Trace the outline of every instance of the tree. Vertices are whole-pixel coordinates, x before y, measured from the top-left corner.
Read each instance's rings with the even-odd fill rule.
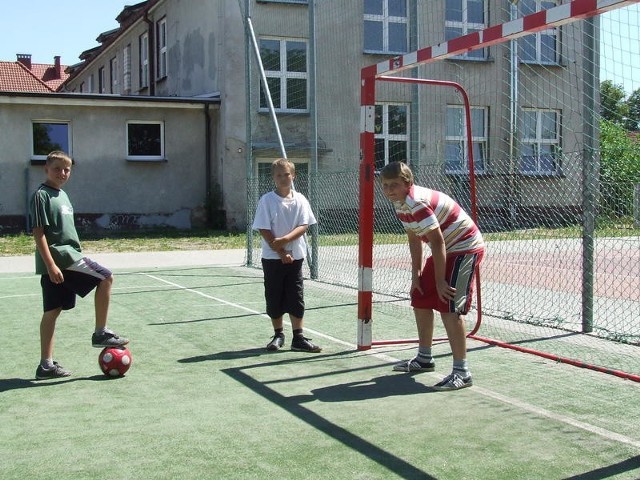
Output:
[[[636,131],[640,130],[640,88],[634,91],[629,97],[626,101],[626,103],[628,110],[628,114],[627,119],[625,123],[625,129],[632,131]]]
[[[608,120],[602,120],[600,126],[600,184],[602,211],[611,215],[630,215],[633,210],[633,195],[634,185],[640,182],[640,141],[632,137],[622,125]]]
[[[624,88],[620,85],[614,85],[611,80],[606,80],[600,84],[600,113],[603,118],[619,125],[623,124],[629,115],[629,106],[625,101],[625,93]]]

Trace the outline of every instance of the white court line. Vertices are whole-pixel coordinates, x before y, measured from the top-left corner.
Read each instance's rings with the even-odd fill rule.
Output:
[[[633,446],[640,449],[640,441],[631,438],[563,415],[527,403],[477,386],[472,386],[471,391],[493,399],[514,407],[570,425],[574,427],[600,436],[604,438]],[[149,274],[141,274],[181,289],[244,311],[259,315],[269,319],[268,315],[232,302],[227,301],[181,285],[163,279]],[[353,344],[305,327],[305,330],[330,341],[353,349],[357,349],[357,345]],[[362,351],[363,355],[364,354],[373,356],[388,362],[398,362],[400,359],[381,353],[372,350]]]

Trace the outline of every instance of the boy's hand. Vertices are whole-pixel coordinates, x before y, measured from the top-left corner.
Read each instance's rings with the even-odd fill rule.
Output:
[[[288,264],[290,264],[294,262],[292,255],[288,254],[287,254],[284,256],[283,263]]]
[[[284,238],[280,237],[278,238],[274,238],[270,244],[271,248],[276,251],[278,251],[283,248],[288,243]]]
[[[64,282],[64,277],[62,272],[57,265],[53,265],[53,266],[48,268],[48,271],[49,277],[52,283],[56,284],[60,284]]]
[[[412,278],[412,284],[410,289],[410,293],[417,289],[422,296],[424,293],[420,284],[420,276],[418,275],[413,275]]]
[[[291,253],[289,252],[283,252],[280,256],[282,263],[286,264],[290,264],[294,262],[294,259]]]
[[[436,287],[438,295],[441,301],[447,302],[451,300],[455,297],[456,289],[448,284],[446,280],[440,280],[436,282]]]

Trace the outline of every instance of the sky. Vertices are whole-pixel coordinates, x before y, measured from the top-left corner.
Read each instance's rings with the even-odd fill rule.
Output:
[[[140,0],[0,0],[0,61],[15,61],[18,53],[32,55],[32,62],[53,64],[53,56],[60,55],[62,65],[72,65],[79,62],[79,55],[84,51],[100,45],[95,39],[99,34],[118,27],[118,23],[115,19],[125,6],[137,4]],[[622,86],[628,95],[640,87],[640,26],[636,22],[640,15],[640,4],[629,6],[639,15],[622,15],[620,10],[606,13],[602,17],[602,51],[607,53],[614,60],[610,63],[602,62],[601,80],[609,79]],[[625,37],[625,47],[614,52],[611,47],[613,41],[618,45]],[[636,23],[630,24],[627,18],[634,18]]]
[[[101,33],[118,27],[118,23],[115,19],[126,5],[135,5],[142,0],[0,0],[0,61],[16,61],[16,54],[31,54],[33,63],[53,64],[55,55],[60,55],[62,65],[72,65],[80,62],[79,55],[84,51],[99,45],[96,39]]]

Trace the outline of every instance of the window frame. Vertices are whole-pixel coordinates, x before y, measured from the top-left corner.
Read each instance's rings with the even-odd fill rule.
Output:
[[[444,170],[446,174],[457,175],[467,175],[470,173],[469,164],[467,129],[467,120],[464,106],[449,104],[446,111],[444,163]],[[472,136],[471,141],[474,146],[477,144],[483,153],[482,162],[480,165],[475,155],[475,147],[474,150],[474,174],[483,174],[487,172],[487,163],[489,148],[489,106],[470,106],[471,119],[473,120],[473,115],[474,111],[481,111],[483,119],[483,127],[482,136],[474,135],[472,123]],[[450,168],[447,155],[447,146],[454,143],[461,144],[462,157],[462,169]],[[462,111],[461,118],[463,122],[460,135],[449,135],[447,131],[447,127],[449,119],[449,115],[454,109]]]
[[[149,87],[149,37],[148,32],[145,32],[139,36],[139,89],[141,90]]]
[[[409,103],[386,102],[381,102],[375,104],[374,137],[375,151],[374,156],[374,162],[375,170],[378,171],[390,162],[390,142],[403,142],[406,146],[406,159],[398,159],[410,165],[411,161],[410,157],[411,125],[411,107]],[[403,107],[405,110],[405,133],[389,133],[389,107]],[[377,164],[377,145],[379,140],[383,140],[384,144],[384,153],[383,157],[384,165],[381,166]],[[378,121],[378,108],[382,108],[381,125]],[[382,131],[376,131],[378,125],[382,126]]]
[[[445,2],[445,37],[447,41],[472,33],[478,32],[487,28],[488,8],[488,2],[484,0],[479,0],[482,1],[483,19],[484,23],[470,22],[468,18],[469,10],[468,3],[475,0],[459,0],[462,5],[461,20],[447,20],[449,10],[450,2]],[[488,48],[483,48],[457,55],[450,58],[456,60],[481,61],[486,61],[488,58]],[[462,34],[449,37],[448,32],[452,28],[460,29]],[[476,52],[480,52],[480,56],[475,57]]]
[[[560,110],[547,108],[523,108],[521,114],[521,120],[522,124],[521,129],[522,134],[521,143],[522,146],[519,158],[518,170],[521,175],[528,176],[556,176],[561,175],[561,166],[560,162],[561,156],[561,126],[562,116]],[[542,113],[547,113],[552,111],[555,115],[555,134],[553,138],[545,138],[543,131],[543,118]],[[534,137],[525,137],[526,131],[524,125],[524,119],[526,113],[535,113],[536,116],[535,121],[536,124]],[[550,170],[542,168],[543,155],[550,155],[553,161],[554,166],[553,170]],[[535,170],[524,170],[524,160],[529,157],[533,157],[535,162]],[[527,146],[533,146],[534,155],[524,155],[522,149]],[[551,153],[541,153],[546,149],[543,147],[551,147]]]
[[[106,93],[105,71],[105,67],[101,66],[98,70],[98,92],[96,93],[102,94]]]
[[[389,14],[389,0],[382,0],[382,14],[375,14],[363,12],[363,28],[365,32],[363,35],[363,52],[366,54],[374,54],[395,55],[407,53],[409,48],[409,6],[407,0],[404,0],[406,16],[402,17]],[[374,48],[368,47],[367,43],[366,26],[367,22],[382,24],[382,50]],[[403,24],[405,27],[405,35],[404,42],[405,46],[403,50],[391,50],[389,45],[391,36],[389,27],[393,24]]]
[[[168,58],[167,37],[167,20],[165,16],[157,22],[156,34],[157,58],[156,79],[159,80],[166,78],[168,71],[168,66],[167,62]]]
[[[272,80],[277,80],[280,85],[280,105],[274,105],[274,111],[281,113],[309,113],[309,45],[307,39],[272,37],[266,36],[259,39],[260,47],[264,41],[275,41],[279,42],[279,70],[264,70],[267,81]],[[303,72],[287,70],[287,43],[302,43],[305,47],[305,64]],[[288,91],[288,80],[304,80],[306,93],[304,102],[306,108],[287,108],[289,98]],[[258,112],[269,112],[269,107],[262,105],[262,100],[264,93],[264,88],[261,83],[259,91]],[[270,91],[273,101],[273,93],[270,87]]]
[[[72,158],[72,142],[71,121],[67,120],[43,119],[36,119],[31,121],[32,128],[31,129],[31,158],[32,164],[42,164],[46,159],[51,150],[61,150],[68,154]],[[36,124],[57,125],[65,125],[67,130],[67,140],[66,138],[67,146],[52,147],[45,153],[36,154],[34,132],[34,127]]]
[[[120,94],[119,87],[119,78],[118,59],[116,55],[110,59],[109,63],[110,67],[110,94]]]
[[[560,65],[561,61],[561,54],[560,37],[561,31],[559,27],[553,27],[548,29],[533,33],[518,39],[518,61],[524,64],[541,65]],[[543,10],[544,4],[551,4],[546,9],[559,5],[558,0],[520,0],[518,7],[519,14],[522,16]],[[554,60],[542,60],[542,53],[543,37],[554,37]],[[524,42],[530,38],[534,38],[534,59],[524,58],[523,52],[530,45]],[[535,12],[523,11],[523,7],[526,1],[535,2]]]
[[[127,120],[125,124],[125,138],[126,160],[128,161],[153,162],[166,161],[165,150],[165,122],[161,121],[147,120]],[[129,147],[129,125],[160,125],[160,155],[137,155],[131,154]]]

